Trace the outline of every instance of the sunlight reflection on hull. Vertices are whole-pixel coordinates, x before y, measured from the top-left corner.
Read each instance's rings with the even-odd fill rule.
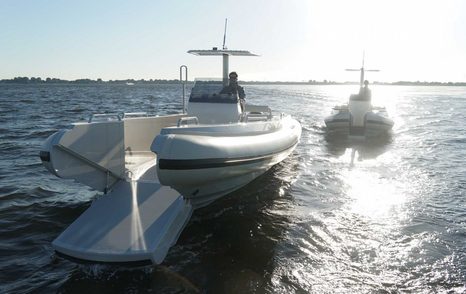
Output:
[[[146,247],[146,242],[144,236],[144,231],[143,231],[141,218],[139,210],[138,199],[137,195],[138,195],[137,187],[138,187],[136,179],[131,179],[131,186],[132,202],[131,225],[131,242],[133,245],[132,247],[137,250],[146,250],[147,246]]]
[[[141,216],[139,208],[138,195],[138,180],[146,173],[148,169],[152,167],[151,160],[146,163],[141,165],[137,168],[132,170],[128,170],[126,174],[127,180],[129,180],[131,184],[132,209],[131,218],[131,242],[135,250],[146,251],[147,247]]]

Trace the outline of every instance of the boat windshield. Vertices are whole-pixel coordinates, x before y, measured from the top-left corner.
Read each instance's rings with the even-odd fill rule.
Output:
[[[223,83],[221,79],[215,78],[196,78],[195,81],[194,87],[192,88],[191,95],[206,95],[219,94],[223,88]]]
[[[238,103],[238,94],[228,93],[221,93],[224,87],[222,81],[218,79],[196,79],[194,86],[191,91],[189,102],[194,102],[223,103],[234,104]]]

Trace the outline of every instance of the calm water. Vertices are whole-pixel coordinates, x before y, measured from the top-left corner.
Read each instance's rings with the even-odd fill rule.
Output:
[[[405,292],[428,293],[465,293],[466,287],[466,87],[373,87],[374,103],[385,104],[396,121],[392,138],[359,145],[351,145],[326,138],[323,120],[333,105],[344,102],[355,86],[245,86],[249,103],[270,105],[274,109],[291,114],[301,121],[303,128],[301,141],[293,155],[244,188],[196,212],[161,266],[128,267],[77,263],[55,256],[50,244],[52,240],[86,209],[99,194],[80,184],[56,178],[45,170],[37,156],[41,144],[50,134],[74,121],[85,119],[92,113],[127,111],[165,114],[179,112],[180,87],[173,85],[141,86],[77,86],[51,85],[27,86],[0,85],[0,293],[52,292],[67,293],[196,293],[392,293]]]

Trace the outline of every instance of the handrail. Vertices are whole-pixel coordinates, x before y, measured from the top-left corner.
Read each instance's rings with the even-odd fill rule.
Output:
[[[180,81],[182,84],[182,100],[183,114],[186,113],[185,98],[185,87],[188,80],[188,69],[186,65],[181,65],[180,68]],[[183,82],[183,79],[183,70],[184,68],[185,78]]]
[[[268,106],[250,105],[246,105],[245,110],[246,111],[241,114],[240,121],[244,122],[248,122],[250,120],[257,121],[266,120],[270,120],[272,117],[272,111]]]
[[[122,113],[121,118],[123,119],[127,117],[136,117],[141,116],[146,117],[148,116],[147,112],[132,112],[128,113]]]
[[[198,123],[199,125],[199,121],[197,117],[182,117],[178,120],[177,127],[181,127],[183,124],[183,123],[187,125],[188,125],[190,121],[195,122],[193,123],[197,125]]]
[[[54,146],[81,161],[107,174],[106,183],[106,187],[103,193],[107,193],[112,186],[119,180],[122,180],[123,178],[110,170],[88,159],[80,154],[61,144],[56,144],[58,145],[54,145]],[[109,187],[108,182],[108,177],[109,175],[113,177],[117,180],[112,184]]]
[[[266,114],[262,113],[258,114],[252,113],[248,113],[244,115],[241,120],[242,122],[257,121],[265,121],[270,120],[270,116]]]
[[[102,113],[100,114],[91,114],[88,120],[88,123],[90,123],[94,120],[93,119],[98,117],[101,118],[108,117],[106,118],[112,117],[116,117],[120,122],[122,118],[120,113]]]

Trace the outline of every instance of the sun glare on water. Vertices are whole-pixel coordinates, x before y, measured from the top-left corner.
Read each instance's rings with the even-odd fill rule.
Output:
[[[342,174],[342,178],[343,178],[347,187],[346,195],[350,200],[348,203],[348,209],[353,213],[373,218],[385,218],[390,216],[394,209],[405,202],[405,198],[399,188],[400,183],[398,183],[392,179],[383,178],[379,173],[369,170],[371,169],[357,167],[349,169]],[[347,149],[347,153],[354,152],[350,149]]]

